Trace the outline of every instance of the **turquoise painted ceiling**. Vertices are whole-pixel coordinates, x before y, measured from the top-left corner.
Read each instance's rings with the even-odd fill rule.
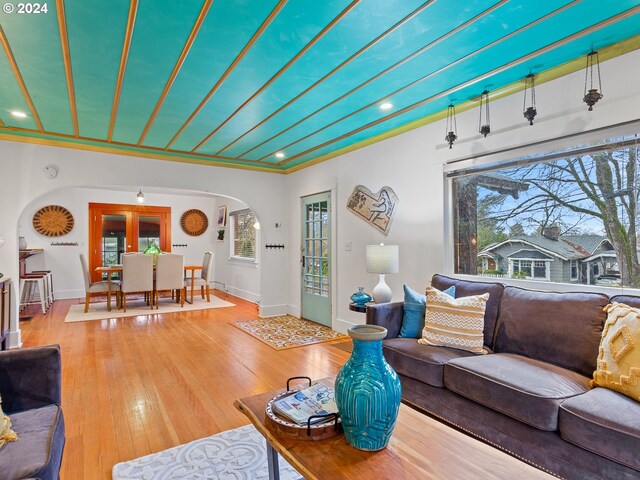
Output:
[[[593,48],[600,49],[640,35],[640,0],[545,0],[418,0],[280,0],[54,0],[37,3],[4,2],[0,18],[0,133],[22,140],[71,143],[86,149],[108,149],[160,158],[287,171],[447,109],[447,105],[475,99],[485,88],[495,90],[521,80],[529,73],[549,70],[586,55]],[[11,111],[25,112],[26,118],[16,118]],[[394,105],[388,110],[379,108],[386,101]]]

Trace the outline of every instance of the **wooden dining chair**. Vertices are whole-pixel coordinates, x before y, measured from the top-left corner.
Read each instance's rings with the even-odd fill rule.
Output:
[[[179,301],[182,308],[184,305],[184,299],[186,295],[184,276],[184,256],[181,254],[172,254],[168,253],[158,255],[156,261],[155,284],[154,292],[156,309],[158,309],[159,300],[158,293],[161,291],[175,291],[176,295],[176,300]]]
[[[82,268],[86,295],[84,313],[87,313],[89,308],[90,298],[92,294],[106,294],[108,303],[110,306],[111,298],[111,293],[116,293],[116,303],[119,307],[120,301],[120,282],[116,280],[112,280],[110,285],[111,291],[109,291],[109,283],[106,281],[91,282],[90,276],[86,260],[84,254],[79,254],[79,256]]]
[[[193,286],[200,286],[202,299],[204,300],[206,294],[207,301],[210,302],[210,281],[212,273],[213,256],[214,256],[213,252],[205,252],[203,260],[203,267],[201,271],[201,276],[193,278]],[[191,287],[192,279],[188,277],[185,280],[185,285],[187,288]],[[191,301],[193,301],[192,297]]]
[[[151,307],[153,310],[153,282],[153,255],[138,254],[122,255],[123,272],[121,284],[121,301],[125,313],[126,311],[126,299],[128,293],[143,292],[148,299],[147,304],[151,303]]]

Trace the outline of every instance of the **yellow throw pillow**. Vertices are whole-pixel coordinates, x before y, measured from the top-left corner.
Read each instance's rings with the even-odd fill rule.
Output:
[[[489,293],[473,296],[454,298],[432,287],[427,287],[426,298],[425,326],[422,332],[422,337],[418,342],[422,344],[450,347],[483,354],[487,353],[483,345],[484,316],[487,302],[489,298]]]
[[[617,391],[630,397],[640,402],[640,310],[621,303],[613,302],[604,309],[608,313],[601,339],[597,364],[597,369],[594,373],[590,386],[598,386],[608,388]]]
[[[17,435],[11,428],[11,422],[8,416],[3,413],[1,406],[1,397],[0,400],[0,448],[7,442],[17,440]]]

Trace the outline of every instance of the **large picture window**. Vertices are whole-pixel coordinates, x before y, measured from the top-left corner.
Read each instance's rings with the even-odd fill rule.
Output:
[[[256,260],[256,228],[253,227],[256,223],[256,218],[253,212],[248,209],[237,211],[229,213],[231,225],[232,238],[231,245],[231,254],[232,258],[247,260]]]
[[[640,263],[639,259],[640,223],[639,146],[634,136],[615,139],[594,147],[579,147],[563,152],[555,152],[535,157],[521,158],[497,164],[479,166],[448,172],[453,199],[454,273],[560,282],[640,288]]]

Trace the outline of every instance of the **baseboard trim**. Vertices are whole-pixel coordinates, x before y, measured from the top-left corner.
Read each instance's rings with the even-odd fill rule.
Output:
[[[269,306],[261,305],[259,307],[259,316],[262,318],[278,316],[285,315],[289,313],[287,305],[273,305]]]
[[[348,329],[353,326],[358,325],[361,323],[357,323],[349,322],[345,320],[338,318],[337,317],[334,323],[333,328],[333,329],[339,332],[344,333],[346,334]]]
[[[253,292],[248,291],[244,290],[231,286],[227,286],[226,293],[243,299],[251,302],[256,303],[260,301],[260,295]]]

